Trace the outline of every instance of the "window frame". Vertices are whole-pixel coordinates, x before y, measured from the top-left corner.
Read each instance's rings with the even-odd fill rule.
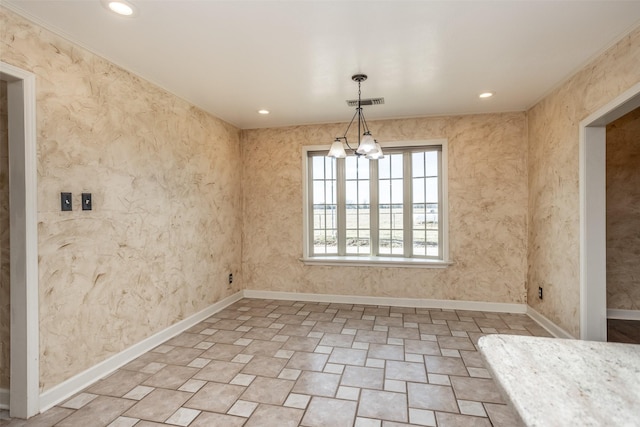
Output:
[[[411,149],[418,149],[424,147],[440,146],[440,179],[441,185],[439,197],[439,208],[442,214],[439,225],[440,249],[440,258],[406,257],[406,250],[403,256],[393,255],[365,256],[361,255],[310,255],[313,238],[313,227],[310,220],[310,213],[312,209],[310,195],[312,180],[309,175],[309,169],[308,165],[310,152],[324,151],[328,152],[330,145],[315,145],[302,147],[303,199],[303,256],[300,260],[307,265],[362,266],[383,266],[406,267],[435,268],[445,268],[452,264],[449,258],[448,219],[448,139],[431,139],[429,140],[401,141],[389,142],[381,145],[384,150],[391,153],[396,149],[406,148]],[[374,226],[378,221],[377,215],[372,215],[370,221],[370,230],[373,230]],[[413,216],[405,215],[405,225],[410,224]],[[404,177],[411,180],[405,170]],[[374,200],[369,202],[373,206]],[[375,184],[371,181],[370,186]],[[376,199],[378,195],[376,190]]]

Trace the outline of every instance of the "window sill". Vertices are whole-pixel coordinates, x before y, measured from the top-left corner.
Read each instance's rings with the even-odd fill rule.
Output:
[[[388,257],[371,257],[349,256],[340,257],[338,256],[324,256],[322,257],[315,257],[301,258],[300,260],[306,265],[337,266],[357,266],[380,267],[437,268],[446,268],[454,264],[448,261],[412,258]]]

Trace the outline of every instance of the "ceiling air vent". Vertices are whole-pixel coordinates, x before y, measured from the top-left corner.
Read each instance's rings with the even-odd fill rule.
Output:
[[[385,98],[382,97],[378,98],[361,99],[361,105],[364,106],[376,105],[380,105],[384,104],[384,99]],[[351,107],[357,107],[358,105],[358,100],[356,99],[354,100],[346,100],[347,104]]]

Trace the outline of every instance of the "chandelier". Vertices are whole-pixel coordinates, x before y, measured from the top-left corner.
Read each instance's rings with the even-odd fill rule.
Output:
[[[361,103],[361,83],[367,79],[367,75],[363,74],[356,74],[352,76],[352,80],[358,83],[358,101],[356,111],[343,136],[341,137],[336,137],[329,151],[328,156],[334,158],[345,158],[347,155],[344,145],[358,157],[363,156],[368,159],[373,160],[384,158],[381,147],[371,134],[365,120]],[[347,133],[356,119],[358,130],[358,143],[355,149],[351,147],[347,138]]]

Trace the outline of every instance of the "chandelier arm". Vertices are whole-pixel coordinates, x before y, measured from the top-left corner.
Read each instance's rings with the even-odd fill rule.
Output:
[[[367,124],[365,118],[363,110],[362,109],[360,116],[363,124],[364,132],[369,132],[369,129]]]
[[[343,137],[346,140],[347,135],[349,130],[355,119],[358,114],[358,109],[356,109],[356,112],[352,118],[343,136]]]

